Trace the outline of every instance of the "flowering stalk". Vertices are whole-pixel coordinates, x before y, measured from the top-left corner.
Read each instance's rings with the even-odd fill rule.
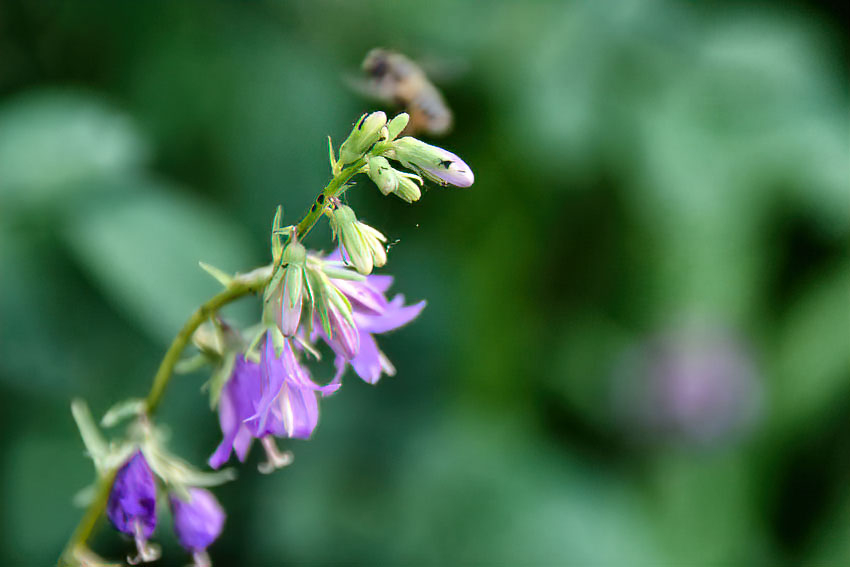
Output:
[[[391,276],[367,275],[386,261],[381,232],[359,221],[340,198],[352,176],[369,172],[369,161],[404,179],[419,177],[391,170],[385,158],[393,159],[442,184],[466,186],[472,183],[472,172],[456,155],[426,144],[415,145],[410,138],[395,139],[408,121],[403,113],[388,123],[383,112],[362,116],[340,150],[339,161],[330,147],[332,178],[297,225],[280,228],[280,209],[272,230],[272,264],[233,277],[203,263],[202,267],[222,283],[225,288],[200,306],[184,324],[165,353],[146,399],[123,402],[109,411],[101,423],[108,428],[123,419],[135,417],[129,438],[119,443],[106,443],[81,401],[71,407],[99,475],[90,504],[59,559],[61,565],[91,565],[95,556],[85,545],[100,518],[108,508],[110,520],[118,530],[135,536],[139,554],[133,561],[150,561],[155,555],[147,544],[157,519],[140,514],[138,500],[155,505],[159,482],[167,488],[179,541],[193,556],[197,565],[210,563],[205,550],[220,534],[226,516],[212,494],[202,489],[230,479],[229,470],[203,474],[167,452],[151,419],[161,403],[172,376],[181,366],[195,370],[199,365],[180,356],[193,340],[201,352],[194,358],[214,366],[210,386],[212,406],[218,405],[224,439],[209,462],[216,469],[228,459],[232,448],[243,461],[253,438],[260,439],[268,457],[264,473],[291,463],[291,454],[278,452],[273,437],[309,438],[318,421],[318,399],[336,391],[347,364],[369,384],[396,371],[372,337],[404,325],[418,315],[425,303],[405,306],[401,294],[389,301],[384,295],[392,280]],[[262,294],[266,307],[260,329],[250,342],[218,318],[220,308],[249,294]],[[347,255],[320,256],[308,253],[300,243],[322,216],[328,216]],[[318,355],[311,343],[323,339],[335,353],[336,376],[324,386],[314,383],[300,358]],[[348,268],[345,257],[356,258],[355,266],[362,275]],[[372,176],[382,193],[388,194],[384,182]],[[261,355],[254,350],[265,337]],[[347,212],[350,222],[339,224]],[[288,233],[286,245],[279,242]]]

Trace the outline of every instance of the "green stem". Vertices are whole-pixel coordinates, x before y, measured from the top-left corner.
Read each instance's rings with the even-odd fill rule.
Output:
[[[145,415],[152,416],[158,408],[174,372],[174,368],[198,327],[224,306],[246,295],[262,291],[270,279],[273,267],[269,265],[235,277],[225,289],[200,306],[183,325],[166,352],[154,377],[151,388],[145,402]],[[106,507],[115,473],[114,469],[101,479],[95,496],[69,540],[59,559],[59,566],[79,565],[78,554],[84,547]],[[342,193],[345,183],[360,172],[366,163],[365,157],[342,169],[327,185],[308,213],[298,224],[296,228],[299,239],[303,239],[316,223],[329,205],[329,201]]]
[[[296,227],[296,231],[299,239],[302,240],[313,227],[324,212],[329,206],[329,200],[339,196],[342,192],[344,184],[361,171],[366,162],[366,158],[360,158],[359,160],[341,170],[324,189],[312,206],[309,212]]]

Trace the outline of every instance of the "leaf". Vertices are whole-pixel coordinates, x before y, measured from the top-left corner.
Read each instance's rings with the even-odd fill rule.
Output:
[[[71,252],[113,303],[153,336],[168,342],[194,309],[220,289],[197,266],[198,260],[213,262],[234,272],[254,265],[249,244],[242,230],[201,200],[168,192],[149,181],[143,189],[119,202],[105,203],[79,211],[72,217],[65,233]]]
[[[34,92],[21,97],[0,109],[0,199],[30,205],[43,205],[60,196],[88,192],[105,187],[89,182],[97,178],[112,177],[137,169],[148,161],[149,149],[129,117],[94,97],[77,92],[57,90]]]

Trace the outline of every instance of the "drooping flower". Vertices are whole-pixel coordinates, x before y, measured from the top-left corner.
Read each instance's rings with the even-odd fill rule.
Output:
[[[339,381],[334,381],[323,387],[311,381],[308,371],[297,360],[290,339],[281,337],[279,355],[274,334],[270,331],[266,337],[261,363],[263,393],[256,405],[256,414],[247,422],[255,424],[254,435],[259,438],[269,434],[293,438],[306,439],[310,437],[318,422],[318,411],[317,392],[327,396],[339,389]]]
[[[169,497],[170,506],[173,518],[174,530],[180,544],[188,551],[194,554],[196,565],[210,564],[205,551],[221,534],[226,518],[226,514],[218,501],[212,493],[205,489],[193,487],[188,489],[189,499],[185,500],[175,493],[171,493]]]
[[[385,295],[393,280],[392,276],[382,275],[371,275],[361,281],[331,278],[332,282],[348,299],[352,307],[352,314],[359,341],[359,348],[353,357],[341,349],[338,342],[323,337],[337,355],[336,361],[339,377],[346,362],[350,363],[358,375],[365,381],[371,384],[376,383],[382,374],[393,375],[395,370],[391,363],[380,350],[373,335],[387,332],[405,325],[418,316],[426,304],[424,300],[412,305],[404,305],[404,297],[398,294],[389,302]],[[324,259],[331,263],[340,261],[339,250]]]
[[[156,485],[153,473],[141,451],[137,451],[116,473],[107,504],[106,514],[110,521],[117,530],[134,537],[139,553],[138,559],[145,562],[157,559],[159,554],[156,548],[149,546],[147,542],[156,527]]]
[[[340,381],[336,379],[322,387],[311,380],[307,371],[298,360],[291,339],[277,335],[278,343],[275,342],[275,329],[267,332],[259,364],[238,357],[232,376],[223,389],[219,405],[219,417],[223,439],[209,460],[210,467],[217,469],[222,466],[234,450],[239,461],[244,461],[253,439],[260,439],[269,461],[261,466],[261,473],[288,465],[292,459],[291,453],[278,451],[272,437],[309,438],[318,421],[318,407],[317,394],[329,395],[339,389]],[[281,354],[276,353],[279,345]]]
[[[239,356],[236,361],[230,378],[223,388],[218,406],[220,427],[224,438],[208,461],[211,468],[218,469],[227,461],[234,449],[239,460],[244,462],[254,437],[250,428],[246,421],[255,414],[255,405],[261,397],[261,371],[260,364],[245,360],[244,356]]]
[[[453,185],[459,187],[470,187],[474,182],[474,174],[467,164],[458,156],[442,148],[436,147],[409,136],[395,140],[392,144],[392,149],[384,154],[389,158],[397,160],[404,166],[413,169],[432,181],[444,185]]]

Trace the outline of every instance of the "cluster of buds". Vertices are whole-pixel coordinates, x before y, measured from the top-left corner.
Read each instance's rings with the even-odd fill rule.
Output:
[[[330,160],[334,178],[299,225],[282,226],[282,208],[274,217],[271,240],[272,265],[241,276],[230,276],[213,267],[201,265],[229,290],[237,278],[255,277],[253,291],[263,286],[263,315],[259,325],[241,331],[214,314],[192,336],[199,353],[176,364],[175,372],[194,371],[207,364],[213,370],[208,386],[212,408],[217,410],[222,438],[207,462],[213,470],[221,468],[233,454],[243,463],[255,439],[260,441],[267,458],[258,467],[265,474],[292,463],[292,452],[279,450],[276,439],[310,439],[319,421],[319,400],[338,391],[348,366],[366,383],[376,384],[383,375],[394,375],[394,367],[374,337],[398,328],[418,317],[426,303],[405,304],[403,295],[386,296],[394,278],[371,273],[387,263],[386,235],[359,220],[353,209],[341,200],[351,177],[366,173],[383,195],[394,194],[409,204],[421,198],[423,178],[445,186],[469,187],[475,179],[470,168],[453,153],[409,137],[397,139],[409,121],[403,112],[389,121],[383,111],[361,116],[339,150],[339,159],[330,148]],[[115,528],[135,539],[137,554],[127,559],[132,564],[151,561],[159,557],[158,547],[148,543],[157,525],[157,494],[166,491],[178,542],[191,553],[197,566],[210,565],[206,550],[222,532],[226,515],[213,495],[203,488],[231,479],[228,470],[201,474],[164,450],[161,438],[150,422],[149,403],[133,399],[112,409],[104,420],[110,425],[127,417],[135,417],[129,439],[113,447],[105,442],[85,409],[74,410],[82,435],[102,480],[114,472],[106,513]],[[339,247],[330,254],[308,251],[301,242],[313,223],[326,216]],[[315,381],[308,362],[319,359],[323,350],[332,352],[335,371],[329,379]],[[391,160],[410,170],[406,172],[393,168]]]

